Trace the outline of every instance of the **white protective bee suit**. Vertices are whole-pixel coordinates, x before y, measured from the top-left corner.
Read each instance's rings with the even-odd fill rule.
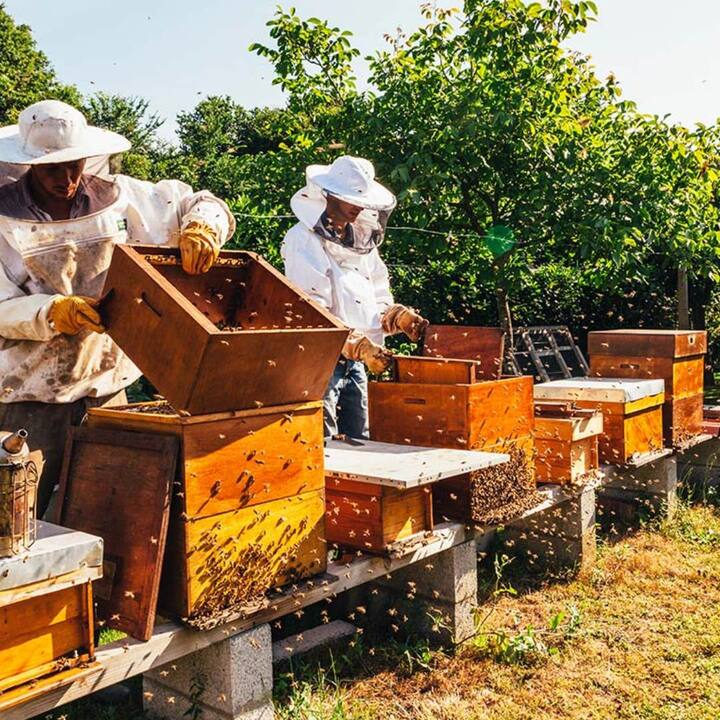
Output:
[[[154,184],[119,175],[105,181],[113,186],[117,198],[105,209],[87,216],[60,221],[21,220],[0,214],[0,376],[2,383],[0,402],[23,402],[66,403],[88,396],[106,396],[123,389],[140,377],[140,372],[107,335],[86,331],[74,336],[58,334],[48,321],[49,308],[58,296],[83,295],[96,298],[100,296],[115,244],[129,243],[177,246],[181,229],[194,220],[211,226],[224,241],[234,227],[234,221],[225,204],[207,192],[195,192],[184,182],[167,180]],[[2,193],[0,189],[0,213],[2,209]]]
[[[355,336],[365,336],[378,345],[382,345],[386,335],[383,325],[383,316],[394,304],[389,282],[388,270],[377,249],[383,238],[386,221],[396,202],[393,194],[374,180],[374,168],[368,160],[344,156],[336,160],[332,166],[309,166],[306,172],[306,186],[292,197],[291,207],[299,222],[287,232],[281,247],[286,276],[355,332]],[[330,437],[340,433],[355,437],[366,437],[368,433],[367,406],[367,376],[362,362],[341,357],[325,398],[325,436]],[[352,225],[353,245],[348,246],[324,236],[320,222],[326,207],[325,192],[331,192],[344,200],[364,208]]]
[[[26,175],[0,188],[0,429],[27,428],[31,447],[42,450],[46,460],[40,488],[39,516],[44,509],[60,470],[67,428],[80,422],[88,406],[107,404],[140,376],[140,372],[108,335],[85,329],[74,335],[58,333],[48,317],[54,301],[69,296],[100,298],[115,243],[135,243],[177,246],[182,231],[193,221],[209,227],[221,245],[233,234],[235,222],[226,205],[208,192],[195,192],[185,183],[169,179],[155,184],[120,175],[105,177],[82,175],[82,201],[68,220],[54,221],[33,203]],[[0,161],[18,165],[55,164],[127,150],[130,143],[114,133],[87,126],[81,113],[58,101],[42,101],[22,112],[20,125],[0,129]],[[83,215],[83,208],[93,210]]]

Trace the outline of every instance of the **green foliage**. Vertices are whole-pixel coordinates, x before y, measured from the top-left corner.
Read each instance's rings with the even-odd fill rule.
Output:
[[[519,630],[503,628],[488,629],[488,624],[496,608],[492,603],[489,608],[480,606],[476,608],[474,616],[475,634],[472,639],[472,645],[480,657],[489,658],[499,663],[517,665],[532,665],[559,653],[562,646],[578,633],[581,622],[580,610],[574,605],[570,605],[566,611],[558,611],[549,618],[545,627],[537,629],[530,625]],[[518,592],[504,577],[514,559],[503,554],[493,557],[494,587],[489,595],[491,602],[505,596],[515,596]]]
[[[0,125],[16,121],[18,113],[28,105],[43,99],[59,99],[79,107],[81,99],[76,87],[59,83],[46,55],[38,50],[28,25],[17,25],[0,3]]]
[[[279,10],[268,26],[276,47],[252,46],[275,65],[276,81],[288,94],[288,108],[310,121],[299,139],[318,150],[338,143],[350,152],[373,158],[381,178],[397,192],[400,202],[394,224],[437,230],[442,234],[391,232],[384,251],[392,266],[397,295],[448,322],[494,322],[493,293],[497,297],[500,320],[507,321],[507,295],[515,299],[518,316],[526,315],[526,293],[544,290],[538,282],[548,266],[568,276],[570,294],[603,291],[621,302],[637,280],[645,285],[664,268],[688,267],[694,274],[712,274],[719,247],[717,228],[717,146],[715,128],[686,129],[637,112],[634,104],[622,100],[616,79],[598,80],[588,58],[565,49],[565,42],[595,19],[595,3],[555,0],[542,4],[511,0],[467,0],[461,13],[424,4],[425,25],[410,35],[388,36],[389,49],[369,58],[371,91],[357,93],[352,64],[358,53],[349,45],[348,34],[315,19],[303,21],[293,12]],[[510,228],[518,242],[513,250],[494,260],[482,237],[497,224]],[[540,316],[555,321],[554,306],[547,301]]]

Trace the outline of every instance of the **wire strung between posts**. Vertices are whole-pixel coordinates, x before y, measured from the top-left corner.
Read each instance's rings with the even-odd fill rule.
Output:
[[[386,230],[403,231],[410,231],[432,235],[448,237],[450,236],[460,238],[467,237],[478,238],[481,236],[476,233],[458,233],[451,231],[440,231],[423,228],[407,226],[387,226]],[[296,215],[258,215],[246,213],[233,213],[237,217],[242,217],[256,219],[275,219],[282,220],[289,219],[296,220]]]

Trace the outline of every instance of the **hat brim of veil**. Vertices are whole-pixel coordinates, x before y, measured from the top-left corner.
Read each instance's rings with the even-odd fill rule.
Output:
[[[25,147],[17,124],[0,128],[0,161],[8,164],[31,165],[52,164],[70,162],[98,156],[119,154],[130,149],[131,143],[124,137],[117,133],[97,127],[88,127],[84,130],[82,142],[75,146],[46,152],[31,150]]]
[[[373,180],[368,192],[361,195],[356,193],[349,192],[347,188],[340,186],[329,173],[330,165],[312,165],[307,168],[306,173],[307,180],[321,189],[346,202],[362,208],[379,211],[392,210],[396,204],[396,198],[390,191],[378,182]]]

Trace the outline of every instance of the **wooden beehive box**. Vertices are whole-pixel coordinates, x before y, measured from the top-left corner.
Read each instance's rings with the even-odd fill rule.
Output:
[[[509,458],[505,455],[459,450],[442,449],[353,440],[331,440],[326,443],[325,454],[326,480],[326,529],[328,541],[342,547],[380,554],[401,554],[411,541],[432,532],[434,523],[431,487],[437,482],[504,463]]]
[[[168,434],[180,437],[180,454],[160,591],[160,608],[168,614],[191,618],[207,615],[258,596],[270,588],[325,571],[323,440],[322,403],[314,402],[200,416],[182,416],[163,403],[147,403],[118,408],[100,408],[89,411],[88,424],[92,428]]]
[[[393,443],[484,451],[494,453],[509,453],[513,456],[508,464],[493,471],[504,475],[510,485],[516,462],[523,465],[522,473],[529,485],[534,486],[534,437],[533,380],[529,377],[482,380],[477,375],[478,360],[441,360],[431,357],[397,357],[394,377],[407,382],[377,382],[369,384],[370,437],[374,440]],[[439,517],[469,522],[481,522],[475,502],[470,502],[476,495],[478,477],[488,470],[440,481],[433,485],[434,513]],[[466,382],[458,383],[462,375]]]
[[[534,392],[536,401],[569,401],[578,407],[599,410],[603,416],[603,431],[599,441],[600,463],[630,464],[663,448],[662,411],[664,396],[662,380],[632,380],[597,378],[572,378],[535,385]]]
[[[102,575],[102,541],[97,537],[39,522],[38,538],[30,550],[14,557],[0,559],[0,692],[11,706],[13,693],[19,693],[22,685],[52,682],[58,675],[87,664],[94,656],[94,627],[92,582]]]
[[[603,429],[603,418],[601,412],[591,409],[573,407],[572,403],[563,403],[535,402],[535,459],[536,477],[539,482],[566,484],[580,483],[599,468],[598,439]]]
[[[182,270],[177,249],[116,245],[103,292],[102,314],[109,334],[174,407],[194,415],[321,400],[348,332],[331,314],[312,301],[256,253],[224,251],[209,273],[189,276]]]
[[[423,356],[433,357],[472,360],[476,362],[475,374],[477,379],[492,380],[501,378],[505,336],[501,328],[489,327],[445,325],[430,325],[426,330],[423,346]]]
[[[476,376],[477,362],[472,360],[441,360],[429,357],[397,357],[395,373],[398,382],[373,382],[369,388],[370,433],[372,439],[392,443],[503,452],[512,444],[532,455],[533,447],[534,412],[532,377],[522,377],[483,381]]]
[[[588,338],[588,348],[592,375],[597,377],[638,378],[642,379],[659,378],[665,381],[665,402],[663,408],[663,426],[665,443],[669,446],[680,447],[702,432],[703,417],[704,375],[705,355],[707,351],[707,335],[705,331],[671,330],[614,330],[590,332]]]

